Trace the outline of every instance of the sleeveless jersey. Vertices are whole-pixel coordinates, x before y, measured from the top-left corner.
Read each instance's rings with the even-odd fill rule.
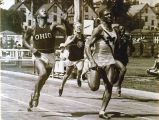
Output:
[[[94,52],[93,57],[98,66],[103,66],[101,67],[113,64],[115,64],[115,60],[113,56],[114,52],[114,43],[117,37],[115,32],[114,30],[111,32],[110,33],[107,29],[106,31],[106,28],[101,26],[100,24],[98,28],[96,28],[100,31],[96,34],[96,42],[94,43],[95,47],[95,51]]]
[[[55,38],[51,30],[49,25],[48,24],[45,28],[41,28],[37,25],[36,24],[35,32],[33,36],[33,38],[34,44],[33,44],[35,48],[39,51],[43,53],[52,53],[56,50],[54,50],[55,46]]]
[[[114,53],[114,58],[120,61],[126,66],[128,62],[128,57],[127,50],[130,43],[130,39],[129,36],[125,35],[124,35],[118,39],[115,44],[115,48],[114,51],[115,55]]]
[[[84,59],[84,47],[85,43],[84,38],[82,35],[81,39],[76,38],[71,44],[70,43],[68,50],[69,48],[69,55],[68,59],[71,61],[76,61],[82,59]]]
[[[98,26],[100,27],[99,30],[100,28],[102,32],[100,32],[97,36],[98,41],[95,43],[95,49],[96,47],[95,53],[112,54],[114,54],[114,42],[116,41],[117,37],[116,33],[114,29],[112,30],[114,31],[110,32],[103,27],[101,26],[103,25]],[[109,39],[108,33],[111,37],[112,38],[114,39],[112,41],[110,40]]]

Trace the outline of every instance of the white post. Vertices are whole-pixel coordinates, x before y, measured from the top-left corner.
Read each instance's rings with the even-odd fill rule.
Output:
[[[74,0],[74,24],[76,24],[78,22],[82,24],[82,29],[83,27],[83,0]],[[81,32],[83,33],[83,28]]]
[[[33,1],[31,1],[31,26],[33,26]]]

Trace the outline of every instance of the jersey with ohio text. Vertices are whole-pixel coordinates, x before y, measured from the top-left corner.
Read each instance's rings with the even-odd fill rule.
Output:
[[[49,25],[48,25],[44,28],[40,28],[37,24],[35,30],[33,37],[34,45],[34,47],[39,51],[43,53],[52,53],[56,50],[54,50],[55,46],[55,36],[53,35],[52,30],[51,30]]]

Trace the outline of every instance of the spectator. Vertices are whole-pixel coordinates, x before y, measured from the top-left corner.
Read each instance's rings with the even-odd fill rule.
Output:
[[[152,67],[146,71],[148,72],[148,73],[153,75],[157,74],[155,75],[159,75],[159,53],[157,57],[157,58],[154,63],[153,67]]]
[[[55,66],[54,73],[55,71],[55,76],[58,75],[59,76],[60,75],[64,75],[66,66],[67,66],[68,58],[68,54],[69,56],[68,50],[65,49],[64,44],[65,43],[61,43],[59,49],[60,47],[60,51],[59,60],[56,61]]]

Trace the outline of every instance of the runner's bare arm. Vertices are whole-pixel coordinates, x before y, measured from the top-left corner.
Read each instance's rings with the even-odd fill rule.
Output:
[[[32,49],[31,42],[31,38],[33,34],[33,29],[28,29],[24,34],[24,38],[23,43],[27,48],[31,50]]]
[[[33,46],[33,41],[32,37],[34,33],[34,29],[29,29],[24,33],[24,37],[23,44],[29,49],[30,49],[33,54],[37,53],[37,48],[36,50]]]
[[[67,46],[75,40],[76,36],[74,35],[72,36],[68,36],[66,40],[64,46],[65,44],[65,48]]]
[[[92,55],[91,48],[91,46],[98,40],[96,38],[99,34],[101,30],[100,30],[98,26],[97,28],[95,28],[91,36],[88,40],[87,42],[86,40],[85,46],[86,54],[91,63],[91,66],[92,68],[97,67],[97,66],[94,59]]]
[[[66,30],[65,26],[57,23],[52,23],[50,27],[51,30],[55,32],[57,30],[65,34],[66,36]]]

